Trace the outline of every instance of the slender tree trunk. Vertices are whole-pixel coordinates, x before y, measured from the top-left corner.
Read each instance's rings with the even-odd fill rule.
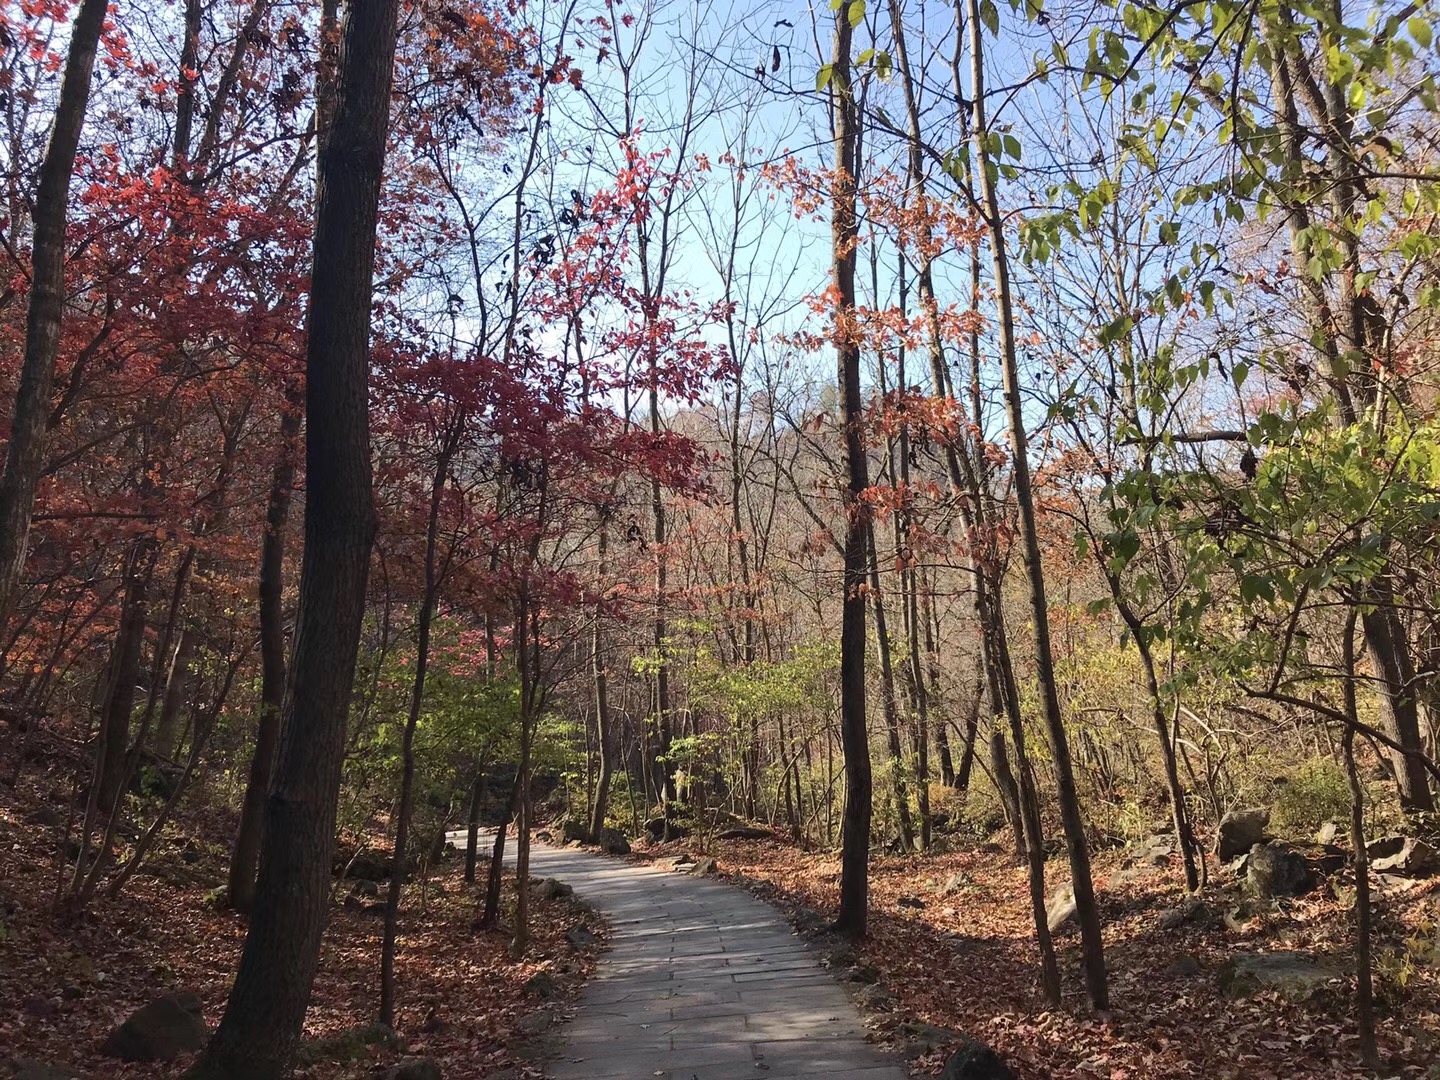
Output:
[[[608,693],[608,678],[605,665],[601,607],[597,604],[592,635],[591,659],[597,721],[597,737],[599,765],[588,835],[593,843],[599,843],[604,829],[610,790],[613,778],[615,749]],[[603,582],[608,571],[608,526],[602,521],[599,539],[600,580]]]
[[[260,709],[242,810],[229,868],[228,901],[236,911],[250,912],[255,900],[255,878],[263,838],[262,831],[283,712],[286,674],[283,591],[285,536],[293,490],[295,469],[294,446],[300,430],[300,409],[290,408],[281,413],[281,456],[274,466],[267,502],[266,527],[262,541],[258,584],[261,667]]]
[[[132,548],[121,605],[121,619],[112,649],[102,716],[102,733],[97,751],[99,755],[98,779],[99,783],[98,808],[110,812],[122,795],[128,772],[129,740],[130,724],[139,672],[146,614],[146,602],[155,551],[147,545],[137,545]]]
[[[0,627],[7,622],[23,572],[37,486],[43,466],[55,368],[60,346],[65,296],[65,270],[69,188],[90,93],[94,62],[107,11],[107,0],[82,0],[69,30],[69,46],[53,127],[42,164],[34,203],[31,281],[25,343],[4,466],[0,479]]]
[[[902,849],[906,854],[915,851],[915,830],[911,812],[896,697],[894,676],[885,606],[878,570],[873,527],[866,527],[867,537],[870,595],[876,627],[876,639],[881,671],[882,711],[886,729],[892,785],[896,799],[899,834]]]
[[[1356,1014],[1362,1058],[1369,1069],[1378,1069],[1380,1063],[1376,1041],[1372,968],[1372,917],[1364,813],[1364,788],[1358,773],[1354,752],[1354,742],[1358,717],[1354,643],[1355,613],[1352,607],[1347,621],[1342,642],[1343,694],[1345,713],[1348,720],[1342,739],[1343,758],[1351,795],[1351,832],[1355,886],[1356,945],[1355,950],[1357,986]]]
[[[1057,779],[1059,806],[1069,851],[1073,889],[1081,932],[1087,993],[1093,1009],[1105,1009],[1108,1004],[1103,944],[1085,833],[1054,676],[1046,592],[1028,461],[1028,444],[1019,379],[1004,226],[990,166],[985,110],[983,26],[979,0],[966,0],[971,50],[971,132],[976,175],[979,179],[982,211],[990,237],[1004,397],[1011,445],[1013,477],[1023,558],[1028,585],[1035,650],[1036,675],[1041,697],[1041,712],[1049,735]]]
[[[860,380],[860,347],[852,324],[856,305],[856,142],[859,119],[851,78],[851,47],[850,0],[843,0],[835,14],[835,46],[830,79],[835,151],[832,212],[833,271],[836,291],[833,332],[847,483],[844,503],[845,527],[840,666],[841,698],[841,739],[846,783],[842,833],[842,867],[836,931],[858,939],[866,933],[868,913],[868,865],[872,803],[872,783],[866,715],[866,621],[864,592],[867,566],[866,547],[868,516],[862,497],[869,485],[868,464],[862,438],[864,408]]]
[[[221,1080],[277,1080],[287,1074],[300,1037],[326,922],[340,775],[374,529],[368,412],[369,336],[378,206],[385,150],[397,28],[398,0],[352,0],[345,13],[333,120],[321,143],[317,168],[317,206],[307,348],[305,546],[291,683],[275,775],[267,806],[254,914],[224,1015],[206,1051],[191,1071],[192,1077]]]
[[[437,457],[426,526],[422,598],[417,620],[416,660],[408,712],[401,747],[402,777],[392,856],[392,868],[386,900],[382,938],[379,1022],[388,1027],[395,1027],[395,984],[394,967],[400,900],[407,869],[410,822],[413,810],[415,764],[414,757],[414,737],[423,706],[432,626],[440,582],[437,570],[437,551],[441,504],[452,458],[463,429],[457,420],[445,433],[445,442]]]
[[[193,678],[192,663],[199,636],[188,626],[181,630],[180,639],[173,652],[165,682],[164,694],[153,742],[156,753],[174,761],[181,742],[184,708],[189,699]]]
[[[477,764],[470,786],[467,815],[467,834],[464,881],[471,884],[475,883],[475,876],[478,859],[478,847],[482,802],[485,786],[485,772],[483,766]]]

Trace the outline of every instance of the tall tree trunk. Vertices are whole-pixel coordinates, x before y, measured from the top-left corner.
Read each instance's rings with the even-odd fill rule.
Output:
[[[465,883],[474,883],[478,858],[478,848],[482,802],[485,788],[485,773],[483,765],[477,764],[471,781],[467,815],[467,835],[464,878]]]
[[[401,786],[392,856],[392,867],[386,899],[382,937],[379,1023],[394,1028],[395,996],[394,965],[400,901],[407,868],[409,835],[414,795],[414,738],[423,705],[432,625],[440,582],[437,570],[437,551],[441,503],[452,457],[463,429],[457,420],[445,433],[444,444],[437,457],[427,518],[423,573],[423,593],[417,619],[416,657],[408,713],[402,736],[401,756],[402,768]]]
[[[1041,698],[1041,712],[1049,735],[1057,779],[1059,808],[1069,851],[1073,890],[1080,924],[1087,994],[1093,1009],[1105,1009],[1108,1004],[1103,944],[1084,827],[1054,675],[1045,585],[1028,461],[1028,444],[1019,379],[1004,226],[990,164],[985,111],[983,26],[979,0],[965,0],[971,50],[971,131],[975,170],[980,186],[981,208],[990,240],[1004,398],[1008,422],[1021,545],[1028,586],[1035,651],[1036,676]]]
[[[836,931],[857,938],[865,935],[868,915],[868,864],[872,802],[872,781],[866,717],[866,625],[865,602],[867,511],[862,497],[869,486],[868,465],[861,432],[864,412],[860,380],[860,348],[854,329],[857,228],[856,207],[856,142],[859,119],[851,78],[851,0],[842,0],[835,13],[835,42],[830,81],[835,151],[832,212],[833,271],[836,294],[833,327],[847,485],[844,502],[846,525],[843,560],[841,648],[840,657],[841,737],[846,785],[842,833],[842,867]]]
[[[267,502],[266,527],[262,541],[258,584],[259,602],[259,630],[262,680],[256,737],[236,838],[232,849],[228,882],[228,900],[235,911],[250,912],[255,900],[255,874],[259,862],[266,805],[280,734],[285,689],[284,570],[285,534],[293,492],[295,468],[294,449],[300,430],[300,409],[287,408],[280,419],[281,455],[273,468]]]
[[[592,633],[591,662],[596,711],[597,735],[599,765],[589,826],[589,835],[592,843],[599,843],[604,829],[610,789],[613,777],[615,750],[608,693],[608,678],[605,667],[602,604],[597,602]],[[598,576],[602,590],[608,574],[608,518],[602,516],[598,540]]]
[[[146,600],[156,552],[148,545],[134,545],[131,552],[126,573],[126,586],[121,603],[121,619],[112,648],[101,720],[102,727],[98,750],[98,807],[106,812],[114,809],[128,775],[129,733],[139,672],[146,614]]]
[[[1372,917],[1364,813],[1364,788],[1359,776],[1354,753],[1354,742],[1358,717],[1355,682],[1354,615],[1353,608],[1346,624],[1342,643],[1343,697],[1347,724],[1342,738],[1343,758],[1351,795],[1351,834],[1355,880],[1356,958],[1357,993],[1356,1009],[1361,1055],[1368,1068],[1377,1069],[1380,1063],[1376,1042],[1372,975]]]
[[[368,412],[369,337],[378,207],[385,150],[397,28],[398,0],[352,0],[345,12],[333,121],[321,142],[317,170],[317,206],[307,348],[305,546],[290,691],[274,781],[267,804],[255,910],[223,1019],[191,1076],[224,1080],[277,1080],[287,1074],[303,1027],[326,919],[340,775],[374,529]]]
[[[41,166],[33,210],[32,270],[25,343],[4,466],[0,479],[0,627],[7,621],[23,571],[37,486],[43,466],[55,368],[60,345],[65,294],[65,270],[69,188],[91,88],[94,61],[107,12],[107,0],[82,0],[69,32],[69,46],[51,137]]]
[[[192,662],[199,637],[191,626],[181,629],[180,639],[173,652],[164,686],[164,695],[153,741],[156,753],[172,760],[176,758],[181,741],[184,708],[189,699],[193,680]]]
[[[866,527],[867,537],[870,595],[876,627],[876,640],[881,670],[882,711],[886,729],[892,785],[896,800],[899,835],[902,850],[908,854],[915,850],[915,830],[911,812],[900,726],[896,700],[895,682],[884,599],[879,576],[873,527]]]

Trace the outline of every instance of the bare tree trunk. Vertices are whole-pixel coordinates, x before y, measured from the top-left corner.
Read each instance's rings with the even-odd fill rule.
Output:
[[[267,807],[254,914],[224,1015],[210,1044],[189,1075],[207,1080],[278,1080],[287,1074],[301,1034],[326,920],[340,776],[374,529],[368,412],[369,337],[378,207],[385,151],[397,29],[398,0],[352,0],[345,13],[333,120],[321,143],[317,168],[317,206],[307,348],[307,462],[306,537],[291,683],[278,761]]]
[[[414,737],[423,705],[433,618],[441,582],[437,567],[437,548],[441,505],[452,457],[463,430],[462,422],[455,420],[445,433],[444,442],[436,461],[426,527],[422,597],[417,619],[416,659],[408,712],[401,747],[402,777],[392,856],[392,868],[386,900],[382,938],[379,1022],[388,1027],[395,1027],[395,988],[394,965],[400,901],[407,870],[409,834],[414,794]]]
[[[278,745],[285,693],[284,566],[285,534],[293,492],[295,465],[293,449],[300,430],[300,409],[290,408],[281,413],[281,456],[273,468],[267,503],[266,529],[262,542],[258,586],[261,665],[261,693],[255,745],[229,870],[228,901],[235,910],[248,913],[254,905],[256,870],[259,862],[265,809]]]
[[[467,816],[467,835],[464,878],[465,883],[474,883],[478,856],[478,845],[481,810],[485,784],[485,774],[483,766],[477,764],[470,787]]]
[[[870,595],[876,627],[876,639],[881,671],[882,711],[886,729],[892,785],[896,799],[898,824],[902,850],[908,854],[915,850],[915,831],[911,811],[898,713],[896,703],[895,682],[884,601],[878,570],[873,527],[866,527],[867,537]]]
[[[1344,763],[1351,795],[1351,834],[1356,891],[1355,896],[1356,937],[1355,951],[1357,988],[1356,1013],[1361,1053],[1366,1066],[1376,1070],[1380,1064],[1376,1041],[1372,971],[1372,917],[1364,813],[1364,789],[1358,773],[1354,752],[1354,741],[1358,719],[1354,639],[1355,612],[1352,607],[1344,632],[1342,643],[1343,695],[1347,723],[1342,739]]]
[[[589,835],[592,843],[599,843],[604,829],[610,790],[613,778],[615,749],[608,693],[608,678],[605,666],[602,605],[597,602],[592,637],[591,659],[596,715],[599,766],[589,826]],[[608,554],[608,518],[602,516],[598,540],[598,575],[602,590],[609,571]]]
[[[51,136],[41,168],[34,202],[31,283],[24,350],[3,471],[0,475],[0,626],[7,622],[23,572],[37,484],[43,467],[55,368],[59,350],[65,299],[65,267],[69,188],[90,93],[94,61],[107,11],[107,0],[82,0],[69,31],[69,47]]]
[[[1041,711],[1048,731],[1056,770],[1059,806],[1069,851],[1073,890],[1081,932],[1087,992],[1092,1008],[1103,1009],[1108,1005],[1103,945],[1085,832],[1054,677],[1046,592],[1028,461],[1028,448],[1017,361],[1004,228],[990,165],[985,111],[983,26],[979,0],[965,0],[971,47],[971,135],[983,215],[990,237],[1003,385],[1012,456],[1012,469],[1023,557],[1028,585],[1035,650],[1036,675],[1041,697]]]
[[[845,494],[845,531],[840,670],[841,692],[841,736],[846,786],[842,834],[842,867],[836,931],[859,939],[865,935],[868,915],[868,874],[872,789],[866,713],[865,656],[866,652],[865,601],[867,512],[862,497],[869,484],[868,465],[861,435],[864,411],[860,381],[860,348],[851,324],[856,304],[856,142],[859,120],[851,78],[851,0],[842,0],[835,14],[835,46],[830,80],[835,152],[832,213],[833,272],[836,290],[833,337],[840,395],[840,417],[848,482]]]

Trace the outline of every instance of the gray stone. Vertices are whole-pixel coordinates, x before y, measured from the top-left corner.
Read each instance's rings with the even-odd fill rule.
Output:
[[[550,1000],[558,994],[558,987],[552,975],[545,971],[540,971],[529,977],[524,986],[524,990],[528,995],[543,1000]]]
[[[1334,844],[1339,836],[1342,828],[1335,822],[1330,821],[1322,824],[1315,835],[1315,842],[1324,845]]]
[[[1404,877],[1425,877],[1435,873],[1440,866],[1435,850],[1425,841],[1403,836],[1389,836],[1370,841],[1366,846],[1371,868],[1378,873],[1389,873]]]
[[[854,984],[873,984],[878,982],[879,976],[877,970],[867,962],[858,959],[846,969],[840,977],[841,981]]]
[[[350,891],[350,896],[365,898],[379,898],[379,887],[377,881],[366,878],[359,878],[353,881]]]
[[[1254,845],[1250,851],[1246,872],[1246,889],[1261,899],[1301,896],[1312,890],[1316,883],[1315,875],[1304,855],[1290,846],[1278,841]]]
[[[13,1080],[80,1080],[80,1074],[67,1067],[54,1065],[28,1059],[17,1058],[8,1063]]]
[[[554,900],[571,897],[575,894],[572,886],[553,878],[545,878],[537,888],[537,891],[542,898],[548,900]]]
[[[866,985],[857,995],[857,999],[863,1008],[870,1010],[887,1012],[895,1010],[896,1004],[894,996],[883,987],[877,984]]]
[[[104,1055],[129,1062],[149,1062],[169,1060],[183,1053],[202,1049],[208,1037],[208,1029],[204,1019],[202,1003],[196,994],[188,992],[179,992],[158,999],[136,1011],[107,1038],[100,1048]]]
[[[941,894],[948,896],[963,890],[969,883],[968,878],[963,874],[959,873],[955,873],[946,878],[941,887]]]
[[[595,934],[583,925],[577,924],[566,931],[566,940],[574,949],[583,950],[594,946],[598,940]]]
[[[589,827],[577,821],[567,820],[562,824],[562,837],[564,843],[585,842],[589,840]]]
[[[1198,959],[1192,955],[1186,954],[1181,954],[1168,964],[1164,971],[1165,976],[1172,978],[1190,978],[1200,975],[1203,969]]]
[[[1193,922],[1199,921],[1209,915],[1209,907],[1196,897],[1187,897],[1178,905],[1162,912],[1158,919],[1158,928],[1163,931],[1173,931]]]
[[[1053,892],[1046,909],[1048,927],[1052,933],[1056,932],[1072,920],[1077,915],[1078,907],[1072,885],[1066,884]]]
[[[976,1040],[970,1039],[948,1059],[939,1080],[1015,1080],[1015,1075],[991,1048]]]
[[[553,1026],[554,1018],[549,1011],[542,1010],[522,1017],[516,1024],[517,1031],[524,1036],[533,1037],[543,1034]]]
[[[774,834],[768,829],[752,826],[734,826],[716,833],[716,840],[753,840],[774,839]]]
[[[602,832],[598,842],[599,846],[606,854],[615,855],[627,855],[631,853],[631,845],[625,836],[616,829],[606,828]]]
[[[1257,807],[1230,811],[1224,815],[1219,825],[1216,852],[1221,861],[1229,861],[1244,854],[1263,841],[1270,819],[1269,808]]]
[[[1293,1002],[1307,1000],[1326,987],[1331,980],[1340,977],[1341,972],[1321,964],[1300,953],[1283,951],[1270,953],[1243,953],[1234,955],[1218,973],[1218,983],[1223,993],[1233,998],[1245,997],[1262,990],[1272,991]]]
[[[702,857],[694,862],[689,869],[689,872],[697,876],[707,876],[715,874],[717,870],[717,864],[715,859],[710,857]]]
[[[442,1074],[438,1065],[433,1059],[426,1057],[408,1057],[381,1073],[382,1080],[442,1080]]]

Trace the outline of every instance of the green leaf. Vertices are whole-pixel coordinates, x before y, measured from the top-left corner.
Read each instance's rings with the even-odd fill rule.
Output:
[[[817,74],[816,85],[817,92],[822,91],[827,87],[833,76],[833,65],[827,64],[820,68]]]
[[[851,0],[847,13],[849,23],[852,28],[858,27],[864,19],[866,12],[866,4],[865,0]]]
[[[998,36],[999,22],[998,10],[993,0],[982,0],[980,7],[980,17],[982,23],[992,36]]]

